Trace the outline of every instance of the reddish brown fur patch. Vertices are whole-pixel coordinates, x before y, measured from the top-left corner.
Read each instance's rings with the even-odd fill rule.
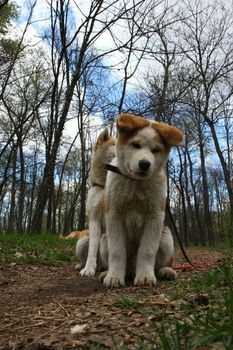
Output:
[[[118,118],[117,124],[118,130],[122,129],[127,130],[131,130],[140,129],[150,125],[150,122],[147,120],[141,117],[139,117],[132,115],[124,113],[122,113]]]
[[[184,139],[184,135],[180,130],[175,127],[168,125],[169,124],[151,122],[144,118],[135,116],[130,114],[123,113],[118,117],[117,126],[119,133],[119,140],[121,144],[126,144],[130,138],[134,137],[133,136],[132,132],[149,126],[156,130],[160,136],[167,146],[178,146],[182,143]],[[169,153],[169,149],[166,148],[166,154]]]
[[[184,137],[184,136],[182,132],[178,129],[174,127],[167,124],[161,123],[153,123],[152,122],[151,127],[158,132],[164,141],[168,146],[178,146],[183,143]]]
[[[79,237],[89,236],[89,230],[81,230],[83,231],[78,231],[80,232]]]
[[[59,237],[65,239],[80,238],[85,236],[89,236],[89,231],[87,230],[83,230],[81,231],[73,231],[68,235],[64,237],[65,236],[61,236]]]
[[[109,136],[108,140],[106,140],[104,144],[109,146],[114,145],[115,145],[115,139],[110,136]]]
[[[156,134],[154,138],[155,145],[157,145],[158,151],[165,154],[165,156],[168,156],[170,149],[170,147],[166,146],[168,145],[164,143],[164,141],[159,133],[156,130]]]
[[[93,152],[96,152],[97,150],[98,149],[105,146],[105,145],[110,146],[115,144],[115,139],[110,136],[107,136],[109,137],[105,140],[101,142],[98,142],[98,139],[97,141],[93,146]]]

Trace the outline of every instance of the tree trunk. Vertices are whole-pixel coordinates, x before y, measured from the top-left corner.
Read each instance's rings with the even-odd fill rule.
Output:
[[[193,176],[193,165],[189,151],[187,149],[187,154],[189,162],[190,180],[190,182],[193,194],[194,201],[195,219],[195,236],[197,243],[200,243],[205,244],[204,237],[204,233],[203,226],[201,222],[200,215],[200,210],[198,200],[197,198],[196,187],[194,183]]]
[[[210,201],[209,196],[208,180],[205,161],[204,146],[203,141],[203,137],[200,124],[198,125],[199,139],[199,148],[200,152],[201,168],[202,177],[203,197],[205,213],[205,224],[207,232],[207,237],[206,237],[209,244],[214,243],[214,234],[212,222],[212,219],[209,206]]]
[[[80,131],[81,151],[81,165],[82,163],[81,170],[81,182],[80,201],[80,210],[79,215],[78,230],[82,230],[85,228],[86,222],[86,195],[87,191],[86,184],[87,179],[86,174],[86,163],[85,144],[83,126],[82,115],[81,117],[81,127]]]
[[[206,118],[206,122],[207,122],[210,128],[214,142],[216,151],[220,161],[222,168],[228,194],[230,206],[230,223],[229,228],[230,240],[233,241],[233,182],[231,176],[230,171],[225,160],[219,144],[218,138],[213,122],[208,118]]]
[[[19,145],[19,149],[20,169],[20,186],[19,190],[18,209],[18,222],[17,229],[18,233],[22,233],[23,231],[23,221],[24,213],[25,193],[25,163],[24,159],[23,146],[22,142],[21,141]]]
[[[15,148],[13,152],[12,161],[12,175],[11,194],[10,211],[9,215],[8,232],[10,233],[14,233],[15,231],[15,227],[16,209],[16,171],[17,153],[17,149]]]

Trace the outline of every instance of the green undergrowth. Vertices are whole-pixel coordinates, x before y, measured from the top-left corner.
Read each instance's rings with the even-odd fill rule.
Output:
[[[123,315],[127,315],[128,320],[127,325],[122,331],[128,337],[124,336],[120,345],[112,336],[112,349],[132,349],[147,350],[151,349],[166,350],[233,350],[233,257],[232,250],[227,249],[221,264],[218,268],[209,271],[201,272],[192,271],[180,273],[176,281],[171,282],[158,282],[158,288],[154,287],[152,294],[146,289],[133,289],[119,289],[118,295],[113,302],[113,307]],[[76,240],[61,240],[57,235],[0,235],[0,264],[8,264],[12,263],[23,264],[33,264],[54,265],[64,262],[71,262],[75,257],[74,253]],[[127,337],[133,339],[133,347],[124,342]],[[92,349],[104,349],[103,344],[92,345]],[[134,327],[130,324],[137,325],[137,333]]]
[[[143,332],[140,336],[131,332],[129,328],[125,331],[135,338],[135,349],[146,350],[152,349],[167,350],[233,350],[233,261],[232,254],[228,254],[220,267],[209,271],[197,273],[186,278],[178,278],[176,282],[164,282],[167,288],[166,294],[160,294],[151,296],[129,295],[117,298],[114,305],[122,309],[127,309],[140,314],[146,319],[145,328],[148,332]],[[119,349],[127,349],[126,344],[115,348]]]
[[[55,265],[60,262],[71,262],[74,258],[75,240],[61,240],[58,236],[54,235],[45,234],[37,235],[20,234],[8,235],[0,235],[0,264],[6,264],[15,263],[19,264],[48,265]]]

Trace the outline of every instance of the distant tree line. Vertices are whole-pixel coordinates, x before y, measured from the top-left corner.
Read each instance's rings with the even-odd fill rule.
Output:
[[[48,1],[48,13],[46,25],[39,33],[41,40],[34,44],[30,43],[27,36],[29,28],[39,20],[35,16],[37,1],[33,2],[28,9],[28,17],[17,37],[8,34],[13,31],[12,22],[20,18],[20,10],[13,1],[0,1],[0,206],[0,232],[7,234],[26,232],[32,233],[49,232],[66,234],[75,229],[82,229],[87,226],[85,207],[91,154],[91,146],[98,132],[106,125],[113,132],[117,115],[122,111],[144,116],[162,122],[170,123],[181,128],[187,137],[183,147],[172,151],[167,168],[169,176],[168,185],[169,189],[168,200],[177,227],[185,243],[210,244],[226,241],[233,243],[233,121],[232,116],[233,98],[233,44],[232,39],[233,19],[231,6],[220,2],[207,5],[200,1],[183,0],[175,3],[139,0],[92,1],[82,10],[76,1]],[[67,134],[68,126],[77,124],[77,133]]]

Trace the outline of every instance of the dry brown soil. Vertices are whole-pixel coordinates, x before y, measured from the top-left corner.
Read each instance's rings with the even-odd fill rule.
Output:
[[[174,282],[165,282],[159,281],[157,287],[133,287],[131,283],[124,288],[109,290],[105,289],[97,277],[90,279],[81,278],[74,269],[75,263],[70,264],[61,264],[55,267],[45,266],[22,266],[15,264],[0,267],[0,349],[29,349],[33,350],[44,349],[86,349],[93,348],[98,349],[113,348],[113,342],[118,346],[124,344],[129,349],[134,349],[139,335],[149,337],[155,326],[163,319],[164,315],[169,314],[178,319],[176,304],[167,297],[167,293],[175,286]],[[219,260],[220,253],[213,251],[202,249],[200,251],[195,249],[188,252],[192,259],[199,262]],[[118,302],[125,298],[131,300],[135,298],[139,300],[135,307],[119,307]],[[190,270],[186,271],[178,270],[178,280],[189,279],[197,272]],[[174,265],[187,264],[179,251],[176,251]],[[77,332],[73,335],[71,329],[77,325]]]

